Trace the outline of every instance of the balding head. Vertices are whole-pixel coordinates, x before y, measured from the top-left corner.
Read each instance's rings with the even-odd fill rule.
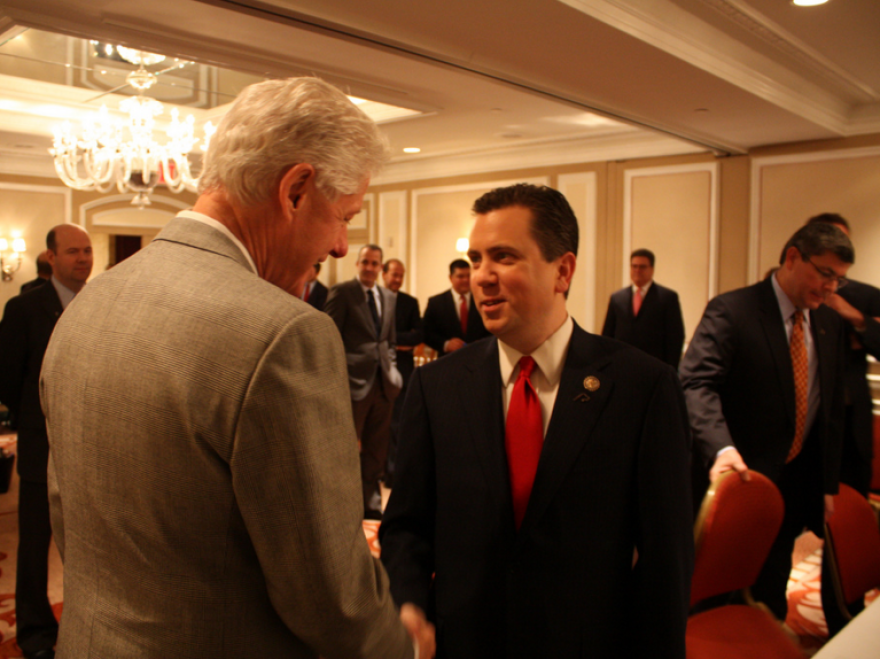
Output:
[[[61,224],[51,229],[47,236],[47,256],[53,272],[53,276],[63,285],[74,292],[79,292],[89,278],[93,263],[92,247],[88,233],[79,226],[71,224]]]

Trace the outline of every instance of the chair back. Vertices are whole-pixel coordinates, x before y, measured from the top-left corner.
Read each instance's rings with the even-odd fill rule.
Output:
[[[696,558],[691,587],[691,605],[709,597],[747,588],[754,583],[780,528],[784,513],[784,503],[776,486],[765,475],[749,470],[750,480],[744,483],[736,472],[726,472],[713,482],[704,498],[695,527]]]
[[[838,593],[848,605],[864,598],[866,592],[880,586],[880,530],[870,505],[864,497],[851,487],[841,483],[839,493],[834,499],[834,513],[826,524],[826,549],[829,553],[833,570],[832,575],[835,587]]]

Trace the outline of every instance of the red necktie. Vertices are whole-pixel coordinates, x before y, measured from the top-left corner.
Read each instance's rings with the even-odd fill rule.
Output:
[[[803,314],[802,310],[797,310],[793,316],[793,324],[790,342],[790,351],[792,363],[795,392],[796,414],[796,425],[794,439],[785,463],[791,462],[800,452],[803,444],[808,405],[808,378],[809,372],[807,351],[805,343],[803,323]]]
[[[309,295],[310,293],[310,284],[306,283],[304,287],[303,301],[308,302]]]
[[[464,295],[460,295],[460,318],[462,334],[462,339],[466,338],[467,329],[468,313],[468,308],[467,299]]]
[[[518,530],[524,517],[537,469],[543,442],[543,429],[542,412],[537,394],[529,378],[535,367],[535,360],[529,356],[523,356],[520,361],[520,371],[510,398],[506,422],[506,435],[505,439],[516,526]]]
[[[638,286],[634,292],[633,299],[633,314],[635,318],[638,314],[643,301],[643,298],[641,290]]]

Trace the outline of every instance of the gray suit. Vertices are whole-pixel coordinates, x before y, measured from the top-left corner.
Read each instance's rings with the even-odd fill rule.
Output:
[[[348,370],[353,413],[357,435],[361,445],[361,469],[365,514],[369,517],[379,517],[379,481],[383,477],[390,440],[390,428],[394,401],[400,391],[402,379],[396,367],[396,298],[389,290],[375,286],[381,297],[381,326],[378,335],[367,301],[366,293],[358,280],[354,279],[336,285],[330,290],[324,311],[336,322],[344,343]]]
[[[410,657],[413,650],[388,594],[387,577],[368,551],[359,519],[357,459],[341,342],[328,317],[252,273],[241,251],[218,230],[179,216],[145,249],[89,284],[64,314],[47,349],[41,384],[51,450],[49,477],[54,532],[65,563],[65,607],[59,645],[59,658],[106,657],[200,659],[234,657]]]

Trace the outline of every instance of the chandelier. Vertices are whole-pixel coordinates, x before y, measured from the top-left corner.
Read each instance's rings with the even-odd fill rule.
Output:
[[[171,122],[166,131],[167,141],[162,145],[154,139],[155,118],[163,113],[163,104],[143,94],[157,81],[157,74],[148,71],[145,67],[165,60],[165,56],[117,46],[116,51],[122,58],[139,67],[127,76],[126,83],[138,90],[138,95],[120,101],[119,108],[129,116],[127,122],[112,118],[105,105],[93,119],[83,123],[81,135],[76,136],[69,121],[55,130],[54,145],[49,151],[54,158],[55,169],[62,181],[69,187],[80,190],[94,190],[104,193],[109,192],[115,184],[120,193],[130,192],[135,194],[132,204],[141,208],[150,204],[149,196],[159,183],[164,183],[173,193],[196,190],[198,178],[193,176],[188,155],[200,140],[194,136],[194,119],[191,115],[181,122],[177,108],[171,110]],[[205,136],[201,149],[205,151],[216,128],[208,121],[204,127]]]

